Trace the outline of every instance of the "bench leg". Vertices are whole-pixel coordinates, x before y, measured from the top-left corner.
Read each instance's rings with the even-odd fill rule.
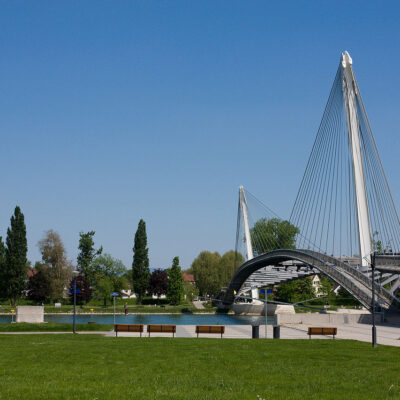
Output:
[[[140,337],[142,337],[142,332],[140,332]]]
[[[199,333],[197,331],[197,339],[199,337]]]
[[[173,337],[174,339],[175,332],[173,332]]]
[[[115,337],[119,336],[118,335],[118,331],[115,331]]]
[[[221,337],[222,339],[223,335],[221,332]]]

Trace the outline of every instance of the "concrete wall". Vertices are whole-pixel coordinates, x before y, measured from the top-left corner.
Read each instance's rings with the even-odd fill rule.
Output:
[[[17,306],[16,311],[16,322],[41,323],[45,322],[44,321],[44,307],[42,306]]]
[[[264,304],[242,303],[237,303],[232,305],[232,310],[238,315],[265,315],[265,308]],[[273,316],[276,314],[295,314],[294,306],[288,305],[279,305],[271,303],[267,303],[267,308],[268,316]]]
[[[277,324],[303,324],[310,325],[333,324],[354,324],[361,323],[372,324],[372,314],[352,314],[326,313],[298,313],[293,315],[287,314],[276,314],[276,320]],[[382,317],[379,313],[376,317],[376,322],[378,323],[382,322]]]

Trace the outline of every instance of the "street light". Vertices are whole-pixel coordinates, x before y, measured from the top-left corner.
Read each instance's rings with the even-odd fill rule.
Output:
[[[76,270],[72,271],[72,272],[74,276],[73,283],[73,293],[74,303],[73,322],[73,333],[76,334],[76,292],[77,294],[76,284],[77,276],[79,275],[79,271]]]
[[[372,274],[372,326],[372,347],[376,347],[377,345],[376,329],[375,320],[375,250],[372,254],[371,260]]]

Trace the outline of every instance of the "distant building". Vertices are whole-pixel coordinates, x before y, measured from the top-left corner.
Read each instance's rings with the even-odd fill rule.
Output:
[[[321,281],[318,275],[313,275],[309,278],[312,280],[312,286],[313,286],[317,297],[319,297],[323,296]]]
[[[192,274],[188,274],[190,273],[183,272],[182,274],[183,280],[184,282],[188,282],[194,285],[195,283],[194,275]]]

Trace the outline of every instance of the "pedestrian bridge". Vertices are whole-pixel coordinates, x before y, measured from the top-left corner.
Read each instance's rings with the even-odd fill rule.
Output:
[[[330,256],[315,251],[302,249],[279,249],[261,255],[251,259],[244,263],[237,271],[231,281],[222,299],[222,306],[228,308],[233,304],[235,297],[235,292],[239,292],[242,286],[249,277],[255,272],[260,269],[270,265],[279,265],[287,261],[297,261],[311,268],[314,268],[331,279],[344,288],[356,298],[362,305],[368,309],[372,308],[372,279],[347,263]],[[383,310],[396,309],[400,308],[400,299],[391,292],[379,285],[376,285],[375,296],[375,303]]]

